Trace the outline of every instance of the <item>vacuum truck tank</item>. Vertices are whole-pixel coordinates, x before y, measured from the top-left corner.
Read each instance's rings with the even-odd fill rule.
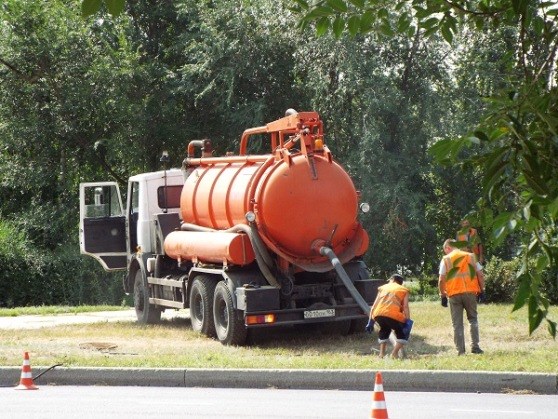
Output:
[[[183,182],[178,201],[176,192],[172,192],[168,173],[164,172],[161,180],[165,196],[173,193],[173,208],[163,208],[150,216],[156,240],[150,252],[143,251],[130,259],[125,289],[138,295],[139,321],[156,320],[162,308],[190,308],[193,328],[226,344],[243,344],[248,329],[289,324],[324,323],[344,332],[360,331],[367,318],[369,304],[375,297],[377,282],[369,279],[365,265],[360,258],[368,248],[368,237],[358,220],[359,196],[349,175],[334,159],[324,140],[323,124],[316,112],[297,112],[290,110],[285,117],[264,126],[248,129],[242,134],[239,154],[214,157],[210,140],[190,141],[182,168]],[[267,154],[248,155],[248,149],[268,146]],[[200,157],[195,156],[197,149],[202,153]]]

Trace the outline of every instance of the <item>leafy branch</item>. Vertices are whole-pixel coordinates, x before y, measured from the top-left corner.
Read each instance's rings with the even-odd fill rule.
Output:
[[[485,118],[466,135],[460,138],[440,140],[430,147],[430,153],[442,164],[456,166],[460,165],[476,167],[483,175],[482,184],[485,197],[478,202],[478,208],[471,213],[487,230],[492,231],[491,238],[495,245],[501,244],[512,233],[523,241],[515,250],[523,265],[516,276],[521,285],[516,298],[514,309],[528,305],[529,333],[534,332],[546,318],[550,334],[556,338],[556,323],[548,318],[548,300],[539,290],[541,272],[558,270],[558,177],[556,162],[558,155],[558,92],[555,86],[555,72],[558,28],[556,22],[558,10],[553,3],[540,1],[500,0],[476,3],[446,0],[402,0],[390,8],[381,0],[360,1],[326,0],[310,3],[305,0],[295,0],[293,10],[300,15],[300,26],[315,25],[317,36],[323,35],[331,30],[337,38],[347,31],[351,35],[373,32],[378,36],[389,36],[397,32],[410,38],[420,30],[427,37],[438,33],[451,45],[458,30],[473,22],[472,29],[482,33],[502,27],[513,29],[516,33],[515,54],[518,62],[507,70],[509,78],[504,89],[487,98],[489,110]],[[544,74],[551,83],[540,82]],[[536,270],[528,269],[535,262]]]

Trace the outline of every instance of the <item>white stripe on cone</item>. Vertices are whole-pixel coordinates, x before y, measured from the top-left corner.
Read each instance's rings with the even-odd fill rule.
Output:
[[[374,401],[372,407],[375,410],[386,410],[386,405],[385,401]]]

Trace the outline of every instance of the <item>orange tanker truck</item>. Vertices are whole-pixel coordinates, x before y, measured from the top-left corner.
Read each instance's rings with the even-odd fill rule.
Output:
[[[81,183],[80,188],[80,252],[96,258],[107,271],[125,270],[124,291],[132,293],[138,322],[156,323],[165,309],[189,309],[193,329],[227,344],[239,345],[244,343],[249,329],[300,324],[324,324],[344,333],[363,330],[371,303],[376,295],[377,281],[370,279],[361,257],[368,248],[368,237],[357,217],[359,209],[367,212],[368,204],[359,204],[359,195],[346,171],[336,163],[324,141],[323,124],[317,113],[288,110],[285,117],[263,126],[249,129],[242,134],[239,154],[214,157],[210,140],[196,140],[189,143],[182,168],[135,175],[129,179],[124,209],[117,182]],[[249,154],[247,150],[258,147],[268,149],[265,154]],[[164,152],[161,162],[169,158]]]

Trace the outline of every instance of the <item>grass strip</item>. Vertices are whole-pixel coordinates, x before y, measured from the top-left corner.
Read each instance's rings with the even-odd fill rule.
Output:
[[[180,310],[181,316],[153,325],[142,325],[132,321],[65,326],[30,330],[0,330],[0,366],[21,366],[23,350],[30,353],[32,365],[48,366],[60,363],[66,366],[113,367],[181,368],[266,368],[315,369],[383,369],[493,371],[513,371],[558,373],[558,345],[543,327],[529,336],[526,310],[511,312],[511,305],[495,304],[479,305],[479,315],[482,355],[457,356],[453,343],[452,330],[449,311],[438,302],[411,302],[411,315],[415,322],[411,339],[404,359],[396,360],[388,358],[380,359],[377,355],[377,332],[371,335],[364,333],[346,336],[331,334],[314,327],[269,329],[252,334],[248,345],[243,347],[222,346],[219,342],[192,332],[186,310]],[[552,306],[550,315],[556,318],[557,308]],[[471,342],[466,329],[466,343]]]

